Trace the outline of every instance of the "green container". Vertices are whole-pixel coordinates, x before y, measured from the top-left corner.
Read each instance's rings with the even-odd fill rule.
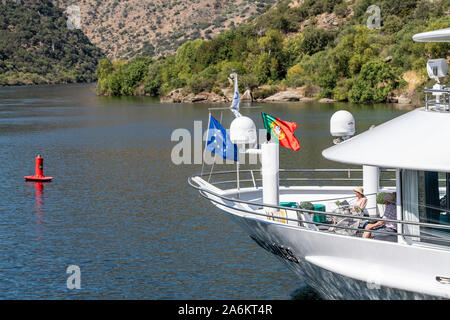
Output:
[[[292,208],[298,208],[298,204],[295,202],[280,202],[280,206]]]
[[[322,214],[315,213],[313,219],[314,222],[322,223],[326,223],[326,215]],[[326,212],[326,206],[322,204],[313,204],[314,206],[314,211],[317,211]]]

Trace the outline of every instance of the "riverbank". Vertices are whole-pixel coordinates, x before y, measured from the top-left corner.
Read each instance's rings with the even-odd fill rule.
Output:
[[[197,94],[189,93],[184,93],[183,87],[170,92],[168,95],[155,97],[150,96],[164,104],[226,104],[231,103],[234,95],[232,89],[227,88],[221,89],[221,93],[209,92],[201,92]],[[241,103],[293,103],[304,102],[333,103],[352,103],[347,101],[339,101],[328,98],[321,98],[317,95],[312,97],[310,96],[305,96],[305,87],[298,88],[289,88],[277,92],[264,98],[254,96],[253,92],[246,90],[240,97]],[[73,83],[54,83],[24,84],[0,85],[0,88],[42,87],[51,86],[55,86],[92,85],[91,91],[95,93],[97,84],[96,82],[75,82]],[[409,99],[395,97],[389,101],[376,104],[392,105],[396,109],[403,110],[414,109],[412,108],[423,106],[423,100],[414,103]],[[133,95],[127,97],[151,97],[147,94],[141,94],[139,95]]]
[[[252,91],[248,89],[240,96],[240,101],[249,103],[254,102],[279,103],[292,102],[299,102],[316,101],[320,103],[328,103],[339,102],[334,99],[321,97],[320,93],[322,89],[316,86],[306,86],[295,88],[274,89],[274,86],[265,86]],[[214,92],[209,92],[203,91],[196,94],[186,92],[183,88],[179,88],[172,91],[168,94],[159,98],[162,103],[206,103],[210,104],[221,103],[231,103],[234,96],[233,90],[229,88],[223,88]],[[421,104],[419,103],[414,104],[412,98],[415,94],[415,92],[404,94],[391,96],[383,103],[392,104],[396,104],[402,106],[409,106],[413,107]]]
[[[80,81],[75,78],[67,78],[64,80],[53,81],[49,79],[44,78],[37,74],[31,74],[25,77],[21,77],[20,75],[14,77],[5,83],[0,83],[0,87],[15,87],[30,86],[53,85],[58,85],[81,84],[92,84],[96,83],[95,78],[90,80],[84,81]]]

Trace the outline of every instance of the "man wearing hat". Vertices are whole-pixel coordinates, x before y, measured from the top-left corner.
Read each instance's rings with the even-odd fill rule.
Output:
[[[386,208],[384,214],[383,219],[388,220],[397,220],[396,203],[396,193],[387,193],[382,195],[385,202]],[[376,230],[386,232],[390,232],[397,233],[397,223],[386,221],[378,221],[375,223],[370,223],[365,226],[365,230],[372,230],[372,231]],[[367,231],[363,233],[363,238],[373,238],[371,232]]]

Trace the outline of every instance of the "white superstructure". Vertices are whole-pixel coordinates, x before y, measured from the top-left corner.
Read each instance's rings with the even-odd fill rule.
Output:
[[[239,173],[249,177],[250,186],[226,189],[227,184],[236,185],[234,180],[207,182],[207,174],[190,177],[189,182],[200,194],[226,213],[237,223],[262,247],[272,253],[309,284],[327,298],[374,299],[450,298],[450,147],[450,88],[439,83],[426,91],[425,107],[417,109],[353,137],[354,131],[354,120],[350,113],[342,111],[334,115],[330,125],[335,145],[321,152],[324,157],[334,161],[361,166],[361,169],[310,169],[284,170],[278,168],[278,146],[273,143],[262,144],[260,149],[249,148],[240,151],[260,154],[262,166],[259,181],[256,177],[257,170],[244,170]],[[378,221],[396,223],[397,232],[373,231],[374,239],[361,237],[364,223]],[[377,203],[376,196],[382,192],[395,193],[396,220],[383,218],[384,205]],[[450,28],[414,35],[415,41],[450,41]],[[355,199],[354,188],[363,184],[368,201],[364,212],[349,210]],[[447,71],[445,63],[441,60],[429,62],[429,74],[438,81]],[[346,182],[344,186],[310,186],[294,185],[310,181],[321,181]],[[303,201],[315,206],[313,210],[298,207]],[[214,173],[215,177],[236,174],[231,172]],[[257,185],[262,179],[262,186]]]

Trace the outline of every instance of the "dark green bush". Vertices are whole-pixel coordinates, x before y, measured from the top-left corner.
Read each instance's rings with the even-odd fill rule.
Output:
[[[311,55],[317,52],[324,50],[329,43],[334,39],[334,34],[313,26],[309,26],[304,29],[302,33],[304,37],[304,39],[300,47],[303,53],[308,54],[306,55]]]
[[[211,78],[205,78],[199,75],[195,75],[190,79],[188,80],[187,85],[187,91],[192,93],[197,94],[201,92],[206,91],[208,92],[211,91],[215,83],[215,80]]]
[[[376,203],[379,204],[385,204],[385,202],[383,198],[386,193],[385,192],[381,192],[377,194],[376,199]]]
[[[300,209],[311,210],[313,211],[314,209],[314,205],[310,202],[300,202],[299,207]]]
[[[397,88],[400,82],[398,71],[391,67],[388,63],[379,60],[375,60],[364,64],[359,75],[354,84],[349,96],[350,102],[380,102],[385,101],[391,91]]]

